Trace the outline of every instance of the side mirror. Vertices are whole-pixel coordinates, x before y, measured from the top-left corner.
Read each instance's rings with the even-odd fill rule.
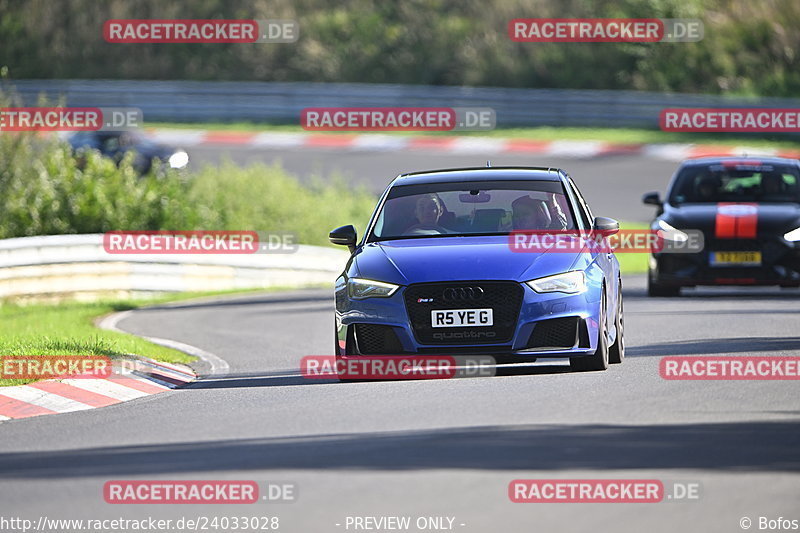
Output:
[[[618,233],[619,229],[619,222],[613,219],[605,217],[595,217],[593,225],[593,230],[597,232],[601,233],[605,236],[612,235]]]
[[[644,194],[641,201],[645,204],[660,206],[662,203],[658,192],[652,192]]]
[[[351,225],[346,225],[332,230],[329,234],[329,239],[332,244],[348,246],[351,253],[355,251],[357,237],[357,233],[355,227]]]

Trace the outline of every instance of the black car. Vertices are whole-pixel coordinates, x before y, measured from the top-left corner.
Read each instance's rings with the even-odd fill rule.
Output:
[[[680,238],[690,230],[701,231],[705,242],[702,251],[691,253],[653,252],[649,260],[648,293],[652,296],[678,296],[681,288],[702,285],[776,285],[784,287],[800,287],[800,160],[773,157],[707,157],[684,161],[673,176],[665,200],[655,192],[644,194],[643,202],[659,207],[651,228]]]
[[[80,131],[68,137],[68,141],[79,158],[86,149],[94,149],[118,163],[122,160],[127,152],[132,151],[136,153],[132,166],[141,174],[146,174],[151,170],[153,158],[172,168],[180,169],[187,166],[189,159],[188,154],[183,150],[156,142],[137,131]]]

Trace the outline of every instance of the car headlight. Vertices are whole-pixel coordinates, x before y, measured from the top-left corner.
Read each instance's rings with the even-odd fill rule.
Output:
[[[689,241],[689,236],[684,232],[677,229],[669,224],[663,220],[657,220],[657,225],[660,229],[660,235],[663,239],[681,243]]]
[[[189,157],[186,152],[181,150],[174,153],[169,157],[168,162],[171,168],[178,169],[183,168],[187,165],[189,161]]]
[[[399,285],[383,282],[365,279],[355,278],[351,278],[348,282],[348,296],[353,299],[362,299],[374,297],[390,297],[399,287]]]
[[[800,227],[788,232],[784,235],[784,239],[788,240],[786,241],[796,242],[800,241]]]
[[[571,294],[583,293],[586,289],[586,281],[584,271],[572,271],[564,273],[531,280],[525,283],[538,293],[561,292]]]

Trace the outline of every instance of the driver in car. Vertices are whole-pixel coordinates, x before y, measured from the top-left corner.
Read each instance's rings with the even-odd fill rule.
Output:
[[[512,202],[512,225],[514,230],[562,230],[566,229],[566,225],[560,213],[560,209],[554,201],[553,204],[553,211],[557,213],[554,221],[546,201],[532,198],[526,195],[518,198]]]
[[[769,197],[778,197],[783,195],[784,191],[785,183],[781,174],[777,172],[767,172],[762,175],[761,182],[762,196]]]
[[[442,202],[438,195],[432,194],[421,196],[416,202],[415,213],[418,223],[413,225],[406,230],[405,234],[418,235],[422,235],[429,234],[433,235],[447,233],[446,229],[439,225],[439,220],[444,212],[444,207]]]

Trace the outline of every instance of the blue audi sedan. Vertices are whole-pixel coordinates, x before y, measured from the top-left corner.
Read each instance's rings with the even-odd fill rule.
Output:
[[[560,246],[558,240],[543,240],[530,250],[513,246],[517,234],[568,233],[609,235],[619,231],[617,220],[594,216],[572,179],[561,169],[530,167],[491,167],[437,170],[404,174],[393,180],[382,195],[361,239],[352,224],[331,231],[330,242],[348,247],[352,254],[335,286],[336,357],[341,360],[363,356],[388,355],[443,355],[486,354],[498,359],[522,362],[551,357],[568,358],[572,371],[607,370],[609,363],[621,363],[624,357],[623,308],[619,264],[612,250],[589,246]]]

